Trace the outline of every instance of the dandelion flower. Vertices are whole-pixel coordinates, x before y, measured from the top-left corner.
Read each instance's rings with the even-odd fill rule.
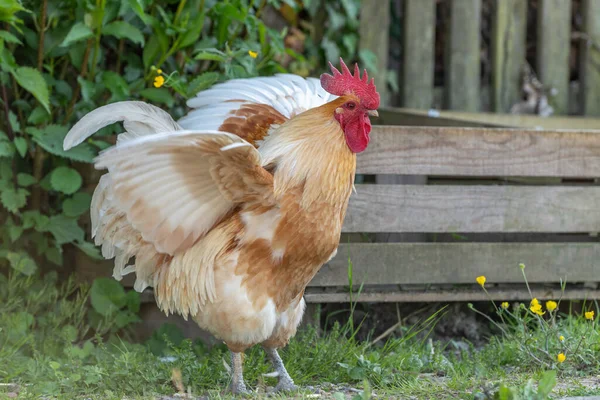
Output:
[[[553,301],[547,301],[546,303],[546,307],[549,312],[550,312],[554,311],[557,307],[557,303]]]
[[[560,336],[559,337],[559,341],[563,342],[565,339],[566,338],[562,335]]]
[[[564,353],[559,353],[557,356],[557,360],[559,363],[563,363],[566,359],[566,357]]]
[[[158,76],[156,77],[155,77],[153,85],[155,86],[153,87],[159,88],[164,85],[165,79],[163,76]]]
[[[486,281],[486,277],[484,276],[478,276],[476,279],[477,283],[483,288]]]
[[[501,304],[501,308],[506,310],[507,309],[509,308],[509,303],[507,302],[502,302]]]
[[[157,69],[156,73],[157,71],[157,74],[162,74],[163,71],[161,69]]]
[[[248,53],[250,56],[251,57],[255,59],[256,57],[257,59],[258,53],[251,50],[249,50]]]
[[[585,312],[585,318],[589,320],[593,320],[594,318],[594,312],[593,310],[591,311]]]

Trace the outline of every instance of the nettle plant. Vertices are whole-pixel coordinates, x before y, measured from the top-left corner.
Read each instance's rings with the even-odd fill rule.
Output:
[[[299,11],[296,2],[272,0],[121,0],[67,0],[59,2],[44,0],[3,0],[0,6],[0,115],[0,267],[13,269],[24,275],[32,275],[41,267],[62,266],[65,245],[74,245],[91,257],[100,258],[99,252],[86,235],[87,213],[98,174],[90,164],[99,151],[113,144],[118,127],[108,127],[91,139],[68,151],[62,149],[63,138],[72,124],[89,111],[110,102],[139,99],[164,107],[176,118],[184,114],[184,101],[217,82],[229,79],[287,72],[290,64],[307,65],[308,61],[285,44],[288,29],[270,29],[260,17],[267,8]],[[101,284],[92,287],[104,288],[109,285]]]

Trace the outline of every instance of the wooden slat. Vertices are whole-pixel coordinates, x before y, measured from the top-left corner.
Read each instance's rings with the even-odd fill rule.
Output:
[[[403,55],[401,82],[401,104],[406,107],[429,109],[432,105],[433,101],[435,18],[435,0],[404,0],[404,26]]]
[[[600,187],[571,186],[567,187],[535,186],[504,186],[384,185],[356,185],[357,193],[352,195],[343,228],[343,232],[521,232],[597,232],[600,227]]]
[[[526,266],[527,279],[531,283],[559,283],[561,278],[571,283],[600,281],[600,243],[352,243],[340,245],[336,257],[323,267],[311,281],[310,286],[330,287],[335,286],[347,286],[348,258],[352,263],[354,285],[385,285],[474,284],[476,276],[485,275],[489,284],[507,283],[524,284],[523,276],[518,265],[523,262]]]
[[[538,3],[537,58],[537,70],[540,79],[544,86],[556,90],[555,94],[549,97],[549,102],[553,106],[555,114],[568,114],[569,96],[569,63],[571,20],[571,0],[542,0]]]
[[[583,28],[585,36],[581,42],[581,59],[580,63],[581,69],[580,73],[582,88],[581,92],[583,111],[584,115],[600,116],[600,1],[596,0],[584,0],[582,13],[583,17]]]
[[[493,22],[492,44],[493,108],[495,112],[509,112],[513,104],[520,100],[521,94],[522,73],[525,60],[526,42],[526,32],[527,0],[495,0],[496,10]]]
[[[366,292],[359,295],[353,294],[352,302],[400,302],[404,303],[417,302],[465,302],[488,301],[489,297],[481,290],[452,290],[418,291],[409,291],[383,292]],[[350,293],[327,293],[313,292],[307,290],[304,296],[306,303],[339,303],[350,302]],[[527,301],[531,299],[529,292],[525,289],[518,290],[514,289],[496,290],[492,289],[488,291],[493,301]],[[562,300],[600,300],[600,290],[580,289],[567,289],[562,295]],[[557,289],[532,289],[533,296],[540,299],[556,299],[561,298],[561,292]]]
[[[544,117],[532,115],[521,115],[478,112],[474,113],[455,111],[422,110],[403,108],[388,108],[379,109],[379,118],[372,120],[375,125],[425,126],[462,127],[490,127],[505,128],[514,127],[529,128],[538,130],[543,129],[551,130],[562,129],[581,130],[600,129],[600,118],[569,116],[560,116]]]
[[[536,176],[559,177],[600,177],[600,133],[595,131],[549,131],[506,129],[374,126],[371,134],[372,138],[367,150],[358,156],[357,172],[361,174],[392,174],[458,176]]]
[[[446,101],[446,107],[455,110],[463,110],[475,112],[479,110],[480,100],[480,32],[481,10],[481,0],[462,0],[449,2],[450,12],[450,19],[448,35],[449,39],[446,51],[446,75],[445,79]]]
[[[374,53],[377,58],[377,71],[370,71],[370,75],[374,76],[376,86],[381,98],[380,105],[385,106],[389,104],[389,95],[386,80],[389,45],[389,35],[390,13],[389,6],[383,5],[379,2],[373,1],[363,1],[361,4],[359,33],[360,35],[359,48],[369,50]]]

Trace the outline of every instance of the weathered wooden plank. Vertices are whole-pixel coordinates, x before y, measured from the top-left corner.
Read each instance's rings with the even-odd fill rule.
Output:
[[[364,292],[359,295],[353,294],[352,301],[357,302],[463,302],[488,301],[488,296],[481,290],[445,290],[378,292]],[[306,303],[339,303],[350,302],[349,293],[328,293],[314,292],[307,290],[304,296]],[[519,289],[487,290],[494,301],[528,301],[532,298],[526,288]],[[562,296],[563,300],[600,300],[600,290],[580,289],[567,289]],[[539,299],[556,299],[561,298],[561,293],[559,289],[532,289],[533,296]]]
[[[552,130],[559,129],[584,130],[595,129],[600,130],[600,118],[581,117],[573,116],[568,117],[562,116],[543,117],[532,115],[521,115],[478,112],[474,113],[455,111],[422,110],[403,108],[383,108],[379,111],[379,118],[372,120],[375,125],[429,126],[484,127],[515,127]]]
[[[569,90],[569,59],[571,24],[571,1],[559,0],[542,0],[538,3],[537,28],[537,72],[541,81],[545,87],[551,88],[556,92],[548,99],[554,110],[555,114],[568,114]]]
[[[343,227],[344,232],[519,232],[597,232],[600,226],[600,187],[578,186],[563,187],[541,186],[503,186],[385,185],[356,185],[357,193],[351,196],[348,210]]]
[[[376,86],[381,98],[380,105],[385,106],[389,104],[389,96],[386,77],[389,47],[389,36],[390,14],[389,4],[386,5],[376,1],[362,1],[361,4],[359,34],[360,34],[359,49],[364,50],[368,50],[374,53],[377,59],[377,71],[373,71],[370,75],[374,76]]]
[[[371,134],[372,138],[367,150],[358,156],[357,172],[361,174],[397,174],[454,176],[458,175],[471,176],[509,176],[584,177],[593,178],[600,177],[600,131],[548,131],[509,129],[459,128],[379,126],[374,126]]]
[[[475,112],[479,110],[480,100],[480,32],[481,10],[481,0],[462,0],[448,2],[450,12],[447,37],[450,39],[446,48],[445,88],[446,94],[446,107],[455,110],[463,110]]]
[[[524,284],[522,273],[518,265],[524,262],[529,283],[559,283],[561,278],[571,283],[600,281],[600,243],[353,243],[340,245],[337,255],[316,274],[309,286],[331,287],[348,285],[347,272],[349,258],[352,263],[354,285],[391,285],[468,284],[475,283],[475,277],[485,275],[489,284],[507,283]]]
[[[580,54],[581,54],[580,66],[581,68],[580,72],[582,89],[581,92],[581,99],[583,110],[583,114],[587,115],[600,116],[600,1],[594,0],[584,0],[583,5],[583,29],[585,36],[581,42]]]
[[[492,46],[492,86],[493,108],[495,112],[508,112],[511,108],[521,97],[522,72],[525,60],[526,44],[527,0],[495,0],[496,10],[493,21]]]
[[[406,107],[419,108],[431,108],[433,99],[435,19],[435,0],[404,0],[404,17],[403,59],[401,73],[401,104]]]

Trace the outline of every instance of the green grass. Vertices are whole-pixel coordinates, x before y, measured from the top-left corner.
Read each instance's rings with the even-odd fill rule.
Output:
[[[208,349],[201,344],[182,339],[172,330],[164,329],[147,344],[131,344],[126,339],[126,331],[117,335],[109,330],[98,328],[97,316],[90,312],[86,302],[87,290],[81,291],[70,281],[57,288],[55,275],[43,281],[19,278],[0,279],[0,382],[13,385],[0,387],[0,398],[8,397],[9,393],[18,391],[19,398],[102,399],[158,398],[176,393],[171,377],[174,370],[180,370],[183,386],[197,396],[207,394],[212,398],[232,398],[223,391],[229,383],[228,352],[223,344]],[[522,396],[506,398],[534,399],[532,384],[541,379],[545,370],[555,369],[558,382],[553,396],[600,394],[600,390],[584,379],[600,375],[597,359],[600,354],[600,336],[596,330],[591,333],[588,349],[560,364],[556,363],[550,368],[542,367],[522,351],[522,345],[516,338],[493,336],[482,348],[471,345],[462,348],[428,339],[428,334],[442,313],[438,313],[410,328],[403,327],[402,336],[373,344],[356,340],[353,335],[358,327],[336,325],[325,334],[312,327],[299,333],[281,353],[291,375],[299,385],[305,387],[294,398],[311,398],[313,391],[306,387],[323,385],[321,398],[369,398],[368,393],[353,392],[345,397],[341,392],[347,387],[365,389],[365,384],[381,398],[440,398],[491,399],[501,385],[510,386]],[[275,385],[275,379],[262,376],[271,370],[260,347],[245,352],[245,375],[247,382],[260,398],[266,397],[267,387]],[[566,338],[577,338],[584,334],[590,335],[588,320],[575,316],[565,316],[557,320],[558,328]],[[530,341],[544,340],[545,332],[530,331]],[[103,320],[101,326],[110,325],[110,320]],[[170,356],[172,361],[165,361],[164,356]],[[272,398],[290,398],[285,395]]]

